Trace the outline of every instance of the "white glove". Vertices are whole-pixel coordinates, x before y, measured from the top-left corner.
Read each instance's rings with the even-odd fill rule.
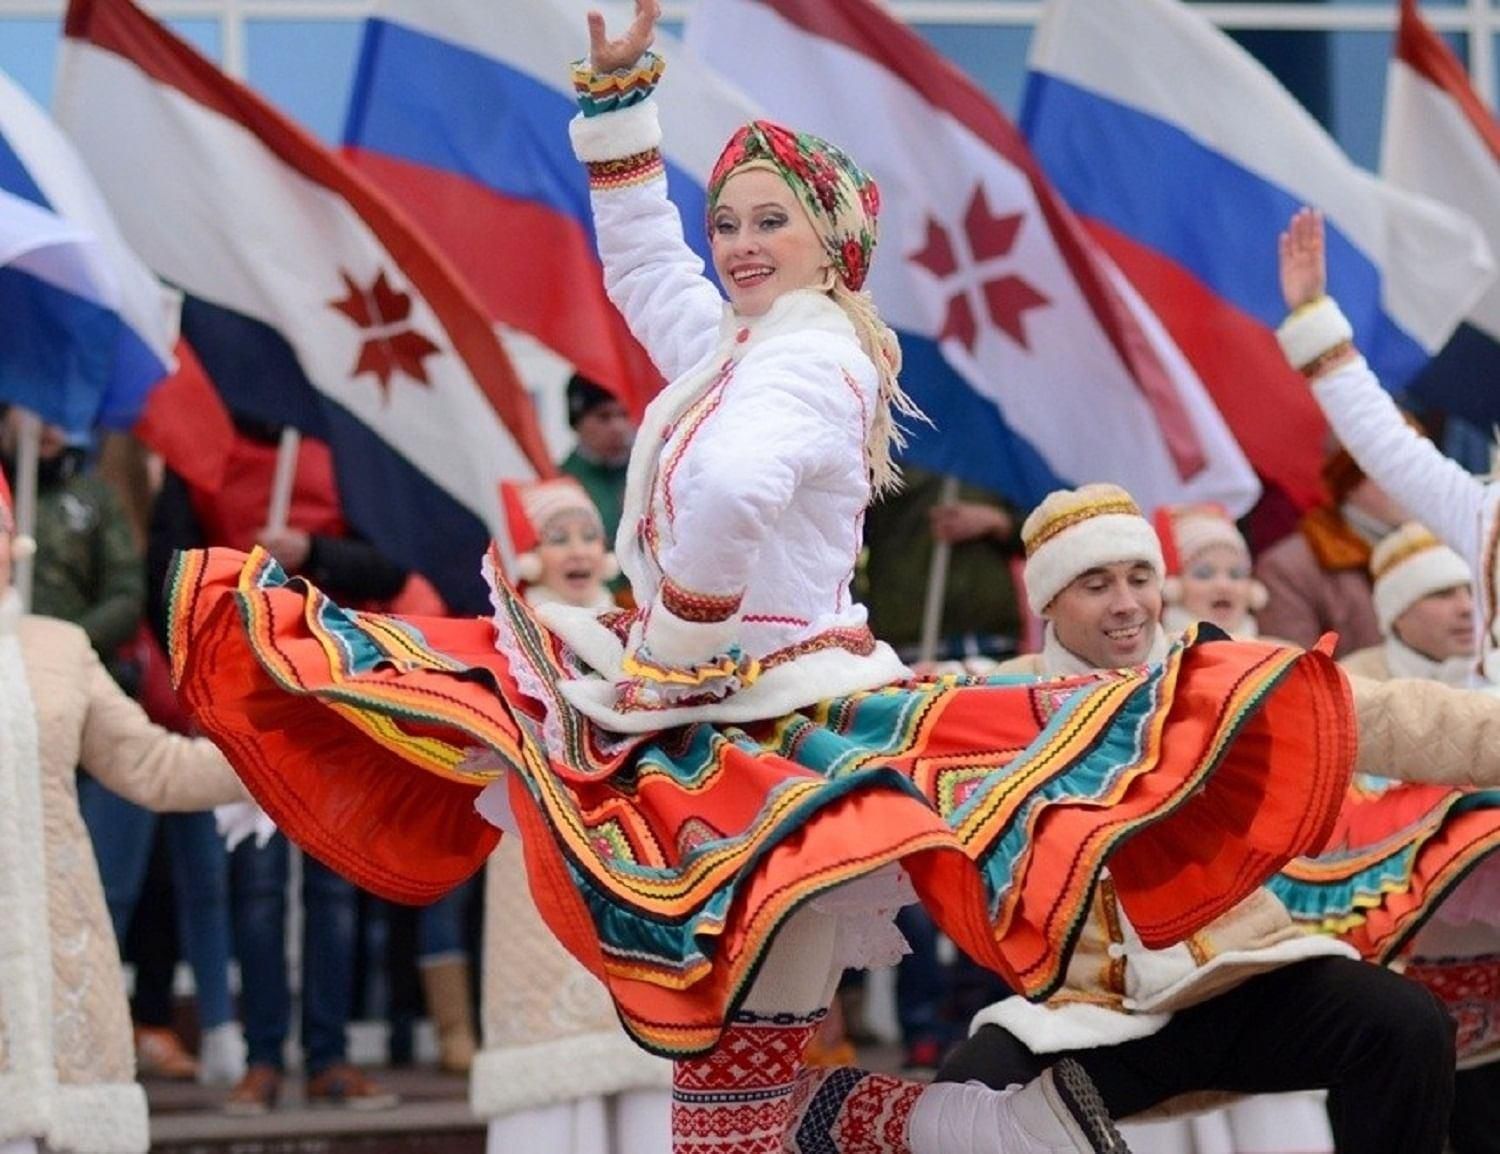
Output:
[[[243,801],[217,806],[214,811],[217,832],[224,838],[227,850],[232,851],[249,836],[254,835],[257,848],[263,848],[277,831],[277,827],[261,807],[253,801]]]

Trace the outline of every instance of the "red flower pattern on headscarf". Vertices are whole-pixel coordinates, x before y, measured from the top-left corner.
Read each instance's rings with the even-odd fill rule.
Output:
[[[710,215],[728,178],[746,164],[765,161],[786,181],[804,208],[838,275],[850,289],[859,290],[863,285],[876,242],[880,196],[875,182],[838,147],[810,134],[796,132],[768,121],[756,120],[742,127],[728,142],[715,165],[708,187]]]

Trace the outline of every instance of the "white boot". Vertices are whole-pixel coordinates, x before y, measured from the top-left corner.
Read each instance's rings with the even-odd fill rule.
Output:
[[[909,1122],[908,1133],[913,1154],[1130,1154],[1084,1068],[1071,1059],[1063,1059],[1027,1085],[997,1091],[976,1082],[961,1085],[944,1083],[930,1085],[916,1104]]]
[[[234,1086],[243,1077],[246,1067],[246,1046],[240,1024],[232,1020],[203,1031],[200,1039],[198,1063],[198,1083],[205,1085]]]

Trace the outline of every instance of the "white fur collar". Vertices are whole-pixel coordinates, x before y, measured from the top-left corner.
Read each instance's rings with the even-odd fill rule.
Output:
[[[1073,676],[1100,672],[1099,668],[1079,657],[1063,645],[1056,637],[1055,631],[1050,622],[1045,626],[1043,647],[1041,653],[1041,665],[1043,674],[1047,676]],[[1157,663],[1165,658],[1168,648],[1167,636],[1159,624],[1150,648],[1145,659],[1145,663]]]
[[[1453,657],[1443,661],[1436,661],[1416,651],[1391,634],[1384,641],[1384,653],[1391,676],[1395,678],[1416,678],[1435,681],[1453,687],[1464,688],[1474,686],[1474,662],[1471,655]]]

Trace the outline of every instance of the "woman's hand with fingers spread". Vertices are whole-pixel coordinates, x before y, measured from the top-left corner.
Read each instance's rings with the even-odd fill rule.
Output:
[[[636,0],[634,18],[623,36],[613,39],[607,37],[603,15],[596,11],[589,12],[587,17],[590,40],[590,63],[597,73],[612,72],[632,67],[653,43],[656,24],[660,16],[660,0]]]
[[[1279,275],[1284,301],[1289,312],[1320,299],[1326,292],[1326,262],[1323,218],[1321,212],[1304,207],[1294,215],[1287,229],[1279,238]]]

